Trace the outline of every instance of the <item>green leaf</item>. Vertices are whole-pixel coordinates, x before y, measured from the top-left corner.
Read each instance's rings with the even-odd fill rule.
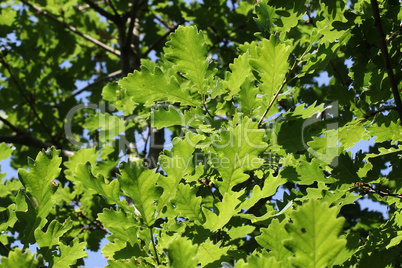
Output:
[[[398,155],[401,155],[402,153],[402,145],[398,145],[398,147],[396,148],[392,147],[388,149],[382,147],[378,148],[379,152],[378,154],[367,154],[366,157],[369,158],[374,158],[382,156],[391,154],[398,153]]]
[[[304,204],[291,214],[292,223],[284,225],[291,239],[284,241],[286,247],[295,254],[295,257],[290,259],[292,265],[296,267],[327,267],[337,256],[342,249],[346,244],[346,240],[338,237],[342,229],[344,221],[342,218],[337,218],[338,208],[335,207],[329,208],[328,203],[322,203],[322,201],[313,199]]]
[[[397,122],[389,122],[389,125],[385,124],[385,120],[382,116],[378,119],[378,123],[371,125],[368,129],[369,132],[372,137],[375,136],[377,137],[375,141],[377,143],[379,143],[390,140],[394,144],[398,141],[402,141],[402,130],[400,126],[399,121]]]
[[[198,32],[197,27],[193,26],[179,26],[177,30],[170,36],[171,40],[166,43],[167,47],[165,51],[165,55],[166,59],[174,63],[173,67],[177,72],[181,73],[195,85],[200,94],[206,94],[206,78],[208,67],[207,55],[208,49],[202,32]]]
[[[168,127],[178,125],[184,126],[185,125],[185,121],[184,116],[180,111],[173,106],[170,105],[166,111],[162,106],[158,106],[157,109],[153,110],[151,115],[152,121],[152,125],[158,129],[160,129],[164,127]]]
[[[227,86],[230,91],[228,94],[233,95],[237,94],[240,90],[241,85],[247,80],[250,75],[251,77],[251,67],[248,62],[250,57],[249,53],[247,52],[246,52],[234,60],[233,64],[230,64],[229,67],[231,71],[232,72],[228,73],[228,77]]]
[[[59,167],[61,163],[61,157],[59,157],[60,151],[58,151],[53,147],[45,151],[44,150],[38,154],[36,159],[29,163],[29,172],[25,170],[21,169],[18,170],[18,174],[21,181],[27,192],[32,195],[31,201],[35,209],[43,209],[43,213],[46,215],[40,215],[46,217],[51,208],[52,204],[51,197],[57,189],[54,181],[59,175],[61,169]]]
[[[262,106],[265,106],[265,103],[262,98],[258,96],[260,94],[260,90],[255,86],[255,81],[250,79],[248,77],[240,87],[239,98],[239,102],[241,110],[242,113],[246,116],[253,117],[253,115],[258,117],[264,112],[258,112],[260,111]]]
[[[91,163],[87,162],[86,164],[79,163],[76,168],[73,174],[76,182],[80,183],[86,188],[95,190],[99,194],[103,196],[110,203],[116,203],[123,206],[119,198],[119,180],[112,180],[108,185],[105,181],[104,177],[101,175],[94,176],[91,171]]]
[[[167,173],[168,177],[161,176],[158,181],[158,185],[163,188],[163,193],[158,203],[158,214],[163,208],[169,200],[174,198],[176,194],[177,189],[180,182],[185,176],[191,174],[194,170],[194,165],[193,154],[195,147],[203,138],[203,136],[199,135],[194,136],[191,132],[188,132],[183,140],[176,138],[173,141],[173,146],[170,152],[164,152],[169,155],[160,155],[159,160],[160,165],[163,170]]]
[[[258,54],[258,58],[251,58],[249,61],[250,64],[260,77],[261,84],[259,86],[261,90],[265,95],[265,97],[268,103],[267,104],[271,101],[274,95],[279,89],[285,78],[288,71],[289,65],[288,60],[291,50],[290,46],[281,43],[273,37],[269,40],[265,39],[258,45],[257,50]]]
[[[108,259],[108,265],[105,267],[110,268],[128,268],[135,267],[133,268],[148,267],[152,267],[144,263],[139,263],[141,262],[137,261],[135,257],[132,257],[132,258],[124,260],[112,260]]]
[[[323,170],[320,166],[321,164],[318,160],[314,158],[310,161],[304,157],[300,157],[300,158],[296,160],[292,163],[287,161],[288,165],[282,169],[280,173],[282,177],[287,179],[292,182],[297,183],[301,185],[310,185],[315,182],[322,182],[329,183],[334,182],[334,179],[326,177]]]
[[[234,239],[243,238],[254,231],[256,227],[249,225],[244,225],[237,227],[233,227],[227,232],[230,237],[230,238]]]
[[[83,258],[87,256],[87,254],[85,251],[86,243],[84,242],[79,243],[79,239],[76,238],[71,242],[69,246],[62,244],[60,244],[60,256],[58,256],[54,257],[53,263],[52,267],[63,268],[63,267],[67,267],[71,265],[74,265],[78,259]]]
[[[2,161],[10,157],[12,152],[12,149],[3,142],[3,143],[0,144],[0,161]]]
[[[202,197],[196,197],[197,188],[193,188],[189,185],[179,184],[177,192],[175,197],[173,201],[176,206],[179,215],[192,221],[200,223],[204,222],[201,211],[201,205]]]
[[[134,205],[137,208],[141,215],[145,225],[151,227],[155,221],[156,202],[161,197],[161,189],[157,187],[156,183],[160,175],[156,174],[154,170],[145,169],[143,162],[140,161],[136,162],[129,162],[131,163],[122,162],[119,167],[121,175],[117,175],[120,182],[121,188],[124,194],[132,198]]]
[[[53,147],[45,151],[40,152],[35,160],[29,159],[28,164],[29,168],[29,172],[19,168],[18,173],[19,177],[26,191],[25,198],[28,205],[27,210],[23,212],[19,211],[17,214],[18,220],[26,224],[26,228],[22,232],[22,236],[21,241],[26,247],[28,243],[34,243],[34,232],[36,228],[42,229],[48,220],[46,218],[51,210],[54,203],[52,197],[57,190],[57,186],[54,180],[59,177],[60,170],[61,158],[59,157],[60,151],[58,151]]]
[[[239,196],[241,196],[242,192],[230,192],[232,193],[226,192],[223,196],[222,202],[217,202],[216,207],[217,211],[212,212],[209,208],[203,207],[202,210],[206,218],[206,220],[203,227],[208,229],[214,232],[226,225],[233,216],[241,210],[240,203]]]
[[[227,131],[222,131],[220,134],[220,140],[216,140],[212,142],[213,148],[216,154],[212,157],[211,161],[222,177],[222,181],[216,181],[215,183],[218,187],[219,191],[223,194],[230,191],[234,186],[247,180],[249,176],[242,172],[255,169],[261,166],[264,161],[258,156],[263,152],[264,152],[267,146],[265,142],[263,142],[264,130],[258,128],[258,124],[245,116],[242,123],[241,123],[235,127],[229,127]]]
[[[201,243],[198,247],[198,257],[200,261],[201,265],[201,267],[205,267],[206,265],[214,262],[218,260],[223,256],[226,256],[227,253],[230,248],[229,246],[221,248],[222,241],[220,241],[216,244],[215,244],[208,238],[205,242]]]
[[[324,107],[324,104],[319,104],[321,105],[316,106],[316,100],[313,104],[306,107],[306,109],[304,105],[298,105],[291,114],[296,117],[300,117],[304,119],[306,119],[311,117],[314,115],[321,113],[327,109],[328,108]]]
[[[113,83],[109,83],[103,88],[102,93],[103,99],[112,103],[116,109],[120,111],[124,111],[124,115],[132,115],[134,109],[135,109],[136,105],[131,96],[128,94],[126,89],[121,88],[117,82],[111,82]]]
[[[274,256],[276,260],[281,261],[286,261],[288,257],[293,254],[283,245],[283,241],[288,238],[288,234],[285,229],[286,221],[279,222],[279,219],[273,219],[268,227],[269,228],[261,228],[261,235],[255,238],[258,244],[271,251],[269,254]]]
[[[15,18],[17,14],[17,11],[13,9],[3,7],[0,13],[0,25],[10,26],[15,22]]]
[[[277,17],[275,13],[275,8],[271,6],[268,5],[266,1],[259,1],[255,6],[255,12],[257,16],[258,17],[253,19],[257,24],[260,30],[263,34],[263,36],[268,38],[272,32],[272,29],[274,25],[275,17]]]
[[[358,175],[357,174],[357,168],[354,163],[354,162],[351,158],[350,153],[346,152],[341,154],[338,158],[337,164],[336,165],[332,171],[332,176],[343,183],[355,183],[360,181],[360,179]]]
[[[91,132],[93,132],[99,129],[101,134],[99,136],[100,142],[107,142],[114,139],[114,137],[122,133],[125,133],[126,129],[126,124],[124,120],[120,117],[106,113],[98,113],[94,115],[87,118],[85,122],[84,127]]]
[[[191,241],[183,237],[178,237],[172,242],[168,245],[166,252],[169,260],[168,267],[175,268],[192,267],[196,267],[198,263],[198,258],[197,251],[198,247],[196,245],[192,245]]]
[[[133,245],[138,241],[137,235],[136,234],[138,230],[138,223],[135,219],[135,215],[129,213],[125,213],[122,211],[118,211],[111,209],[104,209],[103,212],[98,214],[98,219],[109,232],[113,233],[106,238],[110,241],[114,241],[116,238],[122,241],[126,241]]]
[[[159,67],[155,68],[154,73],[143,66],[140,72],[136,71],[119,81],[118,84],[131,96],[134,102],[144,104],[148,106],[152,105],[157,101],[168,101],[171,103],[180,102],[182,105],[199,106],[199,102],[191,96],[188,90],[184,91],[181,88],[176,78],[173,77],[168,79]]]
[[[251,197],[245,200],[241,205],[242,209],[246,210],[253,206],[255,204],[261,199],[263,198],[267,198],[272,196],[276,193],[279,186],[284,184],[288,181],[287,180],[279,175],[277,176],[273,176],[271,172],[265,177],[264,175],[264,185],[262,190],[260,186],[256,185],[254,186],[252,191],[251,192]]]
[[[18,248],[15,248],[15,249],[9,252],[8,257],[2,257],[1,260],[2,267],[7,268],[23,267],[26,268],[36,268],[40,267],[38,262],[30,252],[28,248],[25,253],[23,250]]]
[[[279,268],[284,267],[281,263],[276,260],[272,257],[251,255],[247,257],[247,263],[242,259],[236,264],[235,268],[257,268],[266,267]]]
[[[38,246],[42,248],[43,247],[52,248],[52,246],[57,245],[59,242],[59,238],[73,227],[73,223],[71,219],[69,218],[62,224],[60,224],[57,220],[53,220],[49,225],[45,233],[42,230],[38,229],[35,230],[35,236]]]
[[[96,166],[97,162],[98,153],[96,149],[97,148],[81,148],[80,150],[76,151],[73,155],[69,157],[68,161],[67,161],[63,163],[66,168],[67,168],[64,172],[66,176],[69,180],[74,181],[74,178],[73,173],[75,170],[78,164],[80,163],[84,164],[88,162],[90,163],[92,168]]]

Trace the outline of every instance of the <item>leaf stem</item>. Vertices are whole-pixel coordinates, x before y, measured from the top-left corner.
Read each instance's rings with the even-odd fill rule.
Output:
[[[297,65],[295,64],[301,60],[302,59],[296,59],[293,65],[289,70],[289,71],[279,88],[276,92],[271,101],[266,109],[258,122],[258,126],[260,126],[265,117],[275,101],[281,91],[287,82],[288,81],[288,77],[290,73],[294,68]],[[304,54],[303,55],[304,57]]]
[[[390,57],[388,51],[387,45],[385,40],[385,36],[383,31],[382,26],[379,9],[378,5],[377,0],[371,0],[371,4],[372,6],[375,23],[374,23],[377,30],[378,38],[379,36],[380,47],[381,51],[390,83],[392,91],[397,108],[400,120],[400,124],[402,125],[402,104],[396,81],[394,75],[393,69],[391,63]]]
[[[156,260],[158,265],[160,265],[159,259],[157,253],[155,244],[154,240],[153,235],[152,227],[148,227],[149,229],[150,234],[153,248]]]
[[[212,120],[214,117],[209,111],[206,105],[205,104],[204,102],[203,105],[205,109],[205,110],[207,113],[211,118]]]
[[[6,119],[0,116],[0,121],[1,121],[11,129],[17,133],[18,135],[22,135],[24,134],[23,131],[18,128],[12,124]]]
[[[260,126],[266,115],[275,101],[277,97],[283,88],[284,86],[288,81],[289,76],[290,74],[296,66],[298,62],[301,62],[303,58],[311,48],[313,46],[310,44],[301,56],[300,58],[296,58],[292,66],[289,70],[290,71],[286,74],[285,78],[277,92],[276,92],[267,108],[264,112],[264,113],[258,122],[258,126]],[[297,78],[297,75],[296,76]]]

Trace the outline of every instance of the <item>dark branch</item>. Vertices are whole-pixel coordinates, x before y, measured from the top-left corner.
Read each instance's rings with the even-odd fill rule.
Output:
[[[0,142],[1,142],[24,145],[32,147],[41,148],[39,149],[47,148],[52,146],[52,144],[45,142],[42,141],[31,136],[27,134],[22,135],[4,136],[0,136]]]
[[[52,145],[52,144],[35,138],[27,134],[21,134],[23,135],[4,136],[0,136],[0,143],[3,142],[7,143],[23,145],[31,147],[33,147],[41,149],[46,149],[54,145]],[[67,158],[75,154],[71,151],[59,148],[56,145],[56,148],[60,149],[63,157]]]
[[[126,43],[125,46],[129,46],[131,44],[131,40],[133,35],[133,31],[136,19],[136,15],[138,10],[137,9],[136,1],[134,1],[133,4],[130,14],[130,20],[126,39]]]
[[[24,4],[28,6],[38,12],[38,14],[41,14],[54,21],[60,24],[67,29],[76,34],[80,36],[98,46],[106,50],[107,51],[112,53],[118,56],[120,56],[120,51],[114,49],[94,38],[77,30],[75,27],[71,26],[64,22],[57,19],[57,17],[50,13],[42,9],[35,5],[28,3],[27,0],[21,0]]]
[[[375,25],[379,39],[381,51],[390,83],[395,102],[398,112],[400,120],[400,124],[402,124],[402,104],[400,96],[394,74],[386,42],[385,37],[383,30],[377,0],[371,0],[371,4],[372,6],[375,23]]]
[[[109,74],[108,75],[97,80],[90,84],[78,91],[71,95],[74,97],[78,95],[92,87],[105,81],[117,76],[121,74],[122,72],[123,71],[119,70]]]
[[[100,7],[95,3],[90,0],[84,0],[85,4],[86,3],[93,9],[101,15],[108,19],[109,20],[117,24],[120,23],[121,18],[118,16],[112,14]]]
[[[367,115],[365,115],[364,114],[363,119],[367,119],[373,117],[379,113],[386,111],[394,110],[398,110],[397,109],[396,107],[390,107],[382,109],[381,109],[377,111],[375,111]]]
[[[115,15],[115,16],[119,16],[119,15],[112,1],[113,0],[109,0],[107,1],[109,5],[112,9]]]
[[[0,116],[0,121],[1,121],[11,129],[15,132],[20,135],[22,135],[24,132],[12,124],[7,120],[4,118]]]

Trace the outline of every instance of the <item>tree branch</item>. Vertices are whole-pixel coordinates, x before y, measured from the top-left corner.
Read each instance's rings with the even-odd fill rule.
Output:
[[[113,72],[104,77],[100,78],[92,83],[90,84],[78,91],[73,94],[72,93],[72,97],[74,97],[78,95],[92,87],[105,81],[121,74],[123,72],[120,70]]]
[[[80,36],[98,46],[106,50],[107,51],[112,53],[118,56],[120,56],[120,51],[114,49],[94,38],[77,30],[75,27],[71,26],[64,22],[57,19],[57,17],[50,13],[42,9],[35,5],[28,3],[27,0],[21,0],[23,3],[36,11],[40,14],[41,14],[54,21],[60,24],[67,29],[76,34]]]
[[[27,134],[20,134],[22,135],[4,136],[0,136],[0,143],[2,142],[14,144],[24,145],[29,147],[33,147],[41,149],[46,149],[54,145],[50,144],[52,143],[45,142],[35,138]],[[56,146],[56,148],[60,149],[63,157],[67,158],[75,154],[71,151],[60,148]]]
[[[84,0],[85,4],[86,3],[93,9],[101,15],[108,19],[109,20],[117,24],[121,22],[121,18],[119,16],[115,15],[112,14],[107,11],[99,6],[95,3],[90,0]]]
[[[112,1],[113,0],[107,0],[107,1],[109,5],[112,9],[115,15],[115,16],[119,16],[119,15]]]
[[[382,27],[379,9],[378,5],[377,0],[371,0],[371,4],[372,6],[375,23],[375,25],[379,39],[381,52],[383,58],[390,83],[395,102],[398,112],[400,120],[400,124],[402,125],[402,104],[400,96],[395,78],[389,55],[384,33]]]
[[[52,144],[45,142],[42,141],[31,136],[27,134],[21,134],[23,135],[4,136],[0,136],[0,142],[1,142],[24,145],[28,146],[32,147],[31,146],[42,149],[43,148],[47,148],[52,146]]]
[[[128,29],[126,37],[126,44],[124,45],[129,46],[131,43],[131,39],[133,36],[133,31],[136,19],[137,16],[136,16],[138,9],[142,3],[144,1],[141,1],[141,2],[138,6],[136,5],[137,1],[133,1],[132,8],[130,14],[130,20]]]
[[[4,118],[0,116],[0,121],[1,121],[11,129],[15,132],[20,135],[24,134],[24,132],[12,124],[7,120]]]

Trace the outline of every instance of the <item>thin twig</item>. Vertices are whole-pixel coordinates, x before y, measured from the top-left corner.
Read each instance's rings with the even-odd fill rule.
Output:
[[[92,83],[90,84],[78,91],[73,94],[72,93],[72,97],[74,97],[80,94],[85,91],[86,91],[90,88],[100,83],[110,79],[121,74],[122,71],[120,70],[113,72],[104,77],[100,78]]]
[[[386,111],[393,110],[397,110],[397,108],[395,107],[389,107],[387,108],[381,109],[377,111],[375,111],[367,115],[364,115],[362,119],[367,120],[367,119],[372,117],[378,114],[379,113]]]
[[[372,6],[375,23],[375,25],[379,39],[381,52],[384,61],[391,87],[394,98],[395,103],[397,108],[400,120],[400,124],[402,125],[402,104],[398,89],[397,83],[395,79],[393,69],[391,63],[390,57],[388,51],[387,45],[385,40],[385,36],[383,31],[382,26],[377,0],[371,0],[371,4]]]
[[[67,29],[76,34],[80,36],[98,46],[106,50],[107,51],[112,53],[118,56],[120,56],[120,51],[116,50],[109,46],[92,37],[77,30],[75,27],[71,26],[64,22],[57,19],[57,17],[47,11],[46,11],[42,9],[37,6],[30,3],[25,0],[21,0],[23,3],[38,12],[38,14],[41,14],[54,21],[60,24]]]
[[[157,20],[168,29],[171,29],[176,27],[173,25],[171,26],[167,24],[167,22],[162,19],[158,17],[154,14],[151,15]]]
[[[99,221],[89,219],[84,213],[80,211],[80,212],[77,213],[78,216],[89,221],[94,225],[101,230],[102,230],[108,234],[112,234],[103,226],[104,225],[98,222]]]
[[[387,44],[391,44],[389,43],[392,42],[396,37],[402,33],[402,24],[401,22],[400,27],[398,31],[393,33],[393,34],[386,39]]]
[[[141,58],[146,58],[151,51],[154,50],[157,45],[161,42],[166,39],[167,35],[168,36],[177,29],[180,24],[177,25],[173,27],[175,28],[169,28],[169,30],[155,42],[141,55]]]
[[[149,230],[152,243],[153,247],[156,260],[158,265],[160,265],[159,259],[158,256],[156,249],[156,248],[153,236],[152,227],[149,227]]]
[[[354,184],[350,189],[358,188],[360,192],[362,195],[370,193],[377,194],[383,197],[394,197],[402,199],[402,194],[394,194],[389,192],[389,190],[386,192],[380,190],[376,190],[373,186],[368,183],[360,182],[358,182]]]

